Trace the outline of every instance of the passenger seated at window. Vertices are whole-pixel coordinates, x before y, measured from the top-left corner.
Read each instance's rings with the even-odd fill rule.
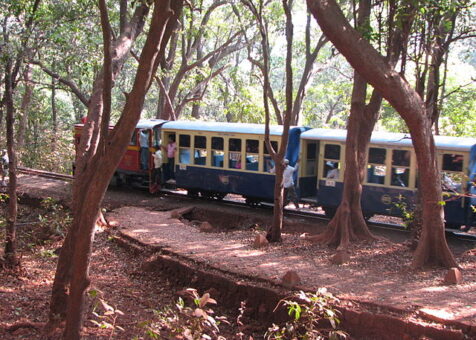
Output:
[[[456,182],[451,176],[446,173],[443,173],[442,178],[442,188],[444,191],[461,192],[461,183]]]
[[[339,179],[340,172],[338,168],[339,167],[339,163],[337,162],[328,162],[331,163],[331,170],[328,171],[326,177],[328,179]]]
[[[408,169],[402,168],[395,168],[392,170],[391,185],[393,186],[408,187]]]

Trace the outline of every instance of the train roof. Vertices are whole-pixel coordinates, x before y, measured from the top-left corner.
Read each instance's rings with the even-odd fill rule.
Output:
[[[159,125],[159,126],[167,122],[166,120],[158,119],[140,119],[136,127],[136,128],[141,129],[151,129]]]
[[[390,146],[413,147],[410,134],[408,133],[395,133],[378,131],[372,133],[371,142],[373,144],[381,144]],[[469,151],[473,145],[476,145],[476,138],[444,136],[434,136],[435,142],[438,149],[465,151]],[[346,140],[347,130],[323,129],[319,129],[311,129],[301,134],[302,139],[326,140],[343,142]]]
[[[220,132],[254,134],[264,135],[265,131],[265,124],[233,123],[213,122],[191,121],[178,121],[169,121],[163,125],[163,129],[184,130],[204,131],[211,132]],[[281,135],[284,127],[280,125],[270,125],[270,135]],[[291,126],[290,130],[296,128]]]

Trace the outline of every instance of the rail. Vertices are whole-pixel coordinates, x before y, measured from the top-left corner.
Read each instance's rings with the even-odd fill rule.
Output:
[[[202,199],[213,200],[223,204],[235,206],[248,209],[273,209],[271,204],[261,204],[250,207],[245,201],[229,199],[218,200],[214,199],[194,196],[195,197],[189,196],[186,192],[176,190],[166,189],[162,191],[171,196],[179,197],[182,199],[187,198],[191,200]],[[70,175],[62,174],[29,168],[17,167],[18,171],[22,173],[53,179],[67,181],[72,181],[74,177]],[[329,218],[325,216],[325,215],[315,211],[307,211],[288,209],[284,209],[284,216],[291,216],[300,217],[324,221],[329,221]],[[389,229],[396,232],[408,233],[410,231],[400,224],[372,221],[367,221],[370,228]],[[476,235],[467,233],[454,229],[445,229],[447,236],[458,240],[470,242],[476,242]]]

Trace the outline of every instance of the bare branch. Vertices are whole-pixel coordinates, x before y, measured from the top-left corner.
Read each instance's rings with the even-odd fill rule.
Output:
[[[38,66],[47,74],[52,77],[56,79],[61,83],[67,86],[71,91],[71,92],[75,94],[80,101],[87,107],[89,103],[89,98],[81,91],[73,80],[63,78],[58,74],[47,68],[42,62],[38,61],[31,61],[31,64],[37,65]]]

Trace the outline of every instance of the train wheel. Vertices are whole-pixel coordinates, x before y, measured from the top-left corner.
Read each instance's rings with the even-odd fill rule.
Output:
[[[256,199],[250,198],[246,198],[245,202],[247,202],[245,203],[251,207],[255,208],[259,206],[260,204],[260,202]]]
[[[223,193],[215,193],[214,195],[215,199],[219,201],[223,200],[223,198],[227,195]]]
[[[187,194],[190,197],[197,198],[199,196],[199,192],[195,190],[189,190],[188,189]]]

